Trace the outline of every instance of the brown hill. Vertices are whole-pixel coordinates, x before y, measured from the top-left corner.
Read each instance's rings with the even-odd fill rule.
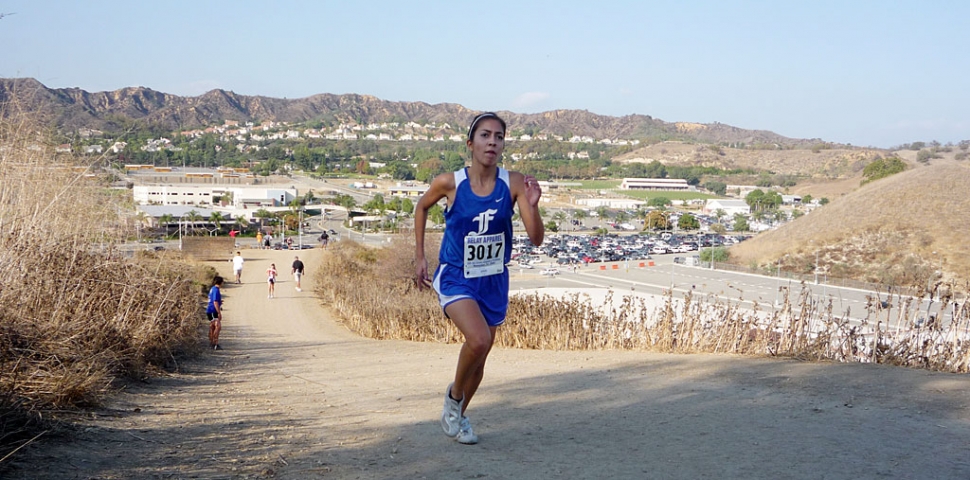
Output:
[[[970,280],[970,248],[966,240],[966,219],[970,217],[970,203],[965,196],[970,189],[970,164],[950,160],[940,160],[928,165],[917,165],[906,171],[868,184],[832,203],[820,208],[777,229],[760,235],[731,249],[731,261],[743,265],[771,268],[779,262],[782,269],[805,273],[812,273],[817,251],[820,274],[898,285],[924,285],[942,270],[944,279],[965,286]]]
[[[131,87],[108,92],[89,92],[76,88],[50,89],[34,79],[0,79],[0,118],[8,117],[12,105],[58,127],[66,129],[89,128],[104,129],[119,117],[161,126],[167,129],[192,128],[219,123],[225,120],[300,122],[322,120],[329,123],[352,122],[360,124],[390,122],[433,122],[462,126],[476,113],[458,104],[446,103],[432,105],[422,102],[392,102],[365,95],[350,94],[344,95],[321,94],[299,99],[286,99],[240,95],[230,91],[214,90],[197,97],[183,97],[159,92],[143,87]],[[663,139],[670,138],[699,142],[760,144],[805,147],[822,141],[793,139],[764,130],[748,130],[718,123],[710,124],[668,123],[643,114],[618,117],[598,115],[582,110],[556,110],[536,114],[502,113],[513,131],[567,135],[589,136],[595,139]]]
[[[667,141],[646,146],[620,156],[614,160],[622,162],[648,162],[657,161],[666,165],[718,167],[725,169],[749,169],[757,171],[765,170],[784,175],[795,175],[829,179],[856,177],[868,163],[881,156],[885,156],[889,153],[885,150],[847,147],[835,148],[820,141],[817,145],[825,148],[765,148],[761,149],[743,148],[734,148],[717,145]]]

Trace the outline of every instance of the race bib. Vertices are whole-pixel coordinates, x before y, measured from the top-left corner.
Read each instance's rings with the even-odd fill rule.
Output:
[[[500,233],[492,235],[469,235],[464,238],[464,278],[474,278],[504,273],[504,254],[505,248],[504,235]]]

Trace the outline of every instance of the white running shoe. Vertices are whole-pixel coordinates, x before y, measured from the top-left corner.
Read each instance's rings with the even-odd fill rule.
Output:
[[[477,435],[474,433],[468,417],[462,415],[460,422],[458,434],[455,436],[455,440],[460,443],[470,445],[477,444],[479,440]]]
[[[448,385],[445,394],[444,404],[441,419],[441,425],[445,434],[450,437],[454,437],[459,434],[461,418],[463,418],[461,412],[463,404],[463,398],[460,402],[452,399],[450,394],[453,383]]]

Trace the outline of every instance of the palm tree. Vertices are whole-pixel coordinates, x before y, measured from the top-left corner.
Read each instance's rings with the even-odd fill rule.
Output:
[[[241,216],[234,219],[234,224],[238,226],[241,231],[245,231],[249,226],[249,221],[243,216]]]
[[[562,228],[562,223],[566,218],[567,216],[565,212],[561,211],[557,211],[552,217],[555,222],[556,222],[557,226],[557,227],[560,231]]]
[[[572,217],[580,222],[580,225],[584,225],[584,219],[587,218],[588,214],[586,210],[581,209],[577,209],[572,211]]]
[[[197,223],[202,221],[203,217],[195,210],[191,210],[184,215],[184,216],[191,226],[190,227],[190,232],[195,232],[197,228]]]
[[[312,190],[308,190],[304,196],[303,200],[304,204],[312,204],[313,202],[316,198]]]
[[[221,229],[221,222],[225,220],[224,215],[220,212],[215,211],[210,214],[209,221],[214,225],[217,232]]]
[[[272,213],[265,209],[260,208],[252,215],[256,218],[260,220],[260,225],[263,226],[268,219],[272,219],[274,216]]]
[[[598,206],[595,211],[597,211],[596,212],[600,218],[605,220],[610,218],[610,216],[611,212],[609,208],[604,205]]]
[[[174,221],[174,218],[172,214],[167,213],[158,217],[158,227],[167,226],[170,224]]]
[[[148,222],[150,217],[146,212],[139,210],[134,216],[136,231],[136,237],[139,242],[141,240],[140,235],[142,227]]]
[[[717,223],[721,223],[722,218],[727,216],[726,210],[719,208],[715,210],[714,215],[717,222]]]

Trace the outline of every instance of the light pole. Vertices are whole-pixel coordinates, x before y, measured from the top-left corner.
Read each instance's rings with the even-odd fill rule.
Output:
[[[816,249],[815,252],[815,285],[818,285],[818,249]]]
[[[780,288],[780,258],[776,263],[777,268],[776,273],[776,281],[775,298],[773,308],[778,306],[778,295]]]
[[[674,286],[674,272],[675,262],[672,261],[671,266],[671,292],[673,292]]]

